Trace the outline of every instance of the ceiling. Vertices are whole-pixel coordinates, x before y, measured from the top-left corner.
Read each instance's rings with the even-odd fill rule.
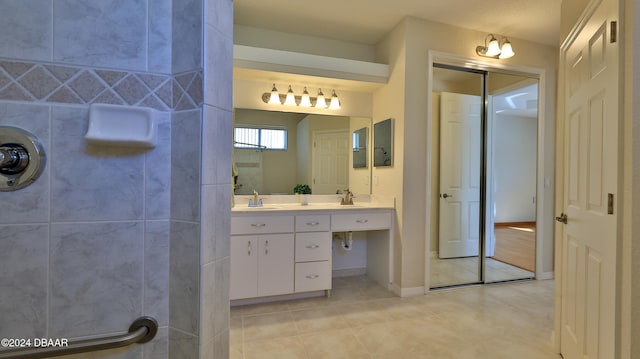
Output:
[[[234,0],[234,20],[236,24],[298,34],[315,36],[372,45],[379,41],[405,17],[411,16],[473,30],[483,31],[526,40],[553,46],[559,46],[560,12],[561,0],[365,0],[324,0],[313,2],[294,0]]]

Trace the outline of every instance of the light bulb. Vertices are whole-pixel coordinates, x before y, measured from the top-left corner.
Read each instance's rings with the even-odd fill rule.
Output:
[[[341,107],[339,99],[336,93],[335,94],[335,90],[332,90],[332,95],[329,106],[329,109],[334,110],[340,109]]]
[[[277,90],[275,84],[274,84],[270,95],[268,103],[271,104],[281,104],[279,95]]]
[[[295,97],[293,92],[291,86],[289,86],[284,105],[295,106],[297,105],[295,101]]]
[[[317,98],[315,106],[317,108],[326,108],[327,106],[326,101],[321,89],[319,89]]]
[[[506,39],[504,43],[502,46],[501,52],[499,56],[500,59],[506,59],[514,56],[516,54],[515,53],[512,48],[511,43],[507,40]]]
[[[306,87],[304,87],[304,89],[299,106],[304,107],[311,107],[312,105],[309,94]]]
[[[486,52],[486,56],[496,56],[500,54],[501,52],[498,40],[492,35],[488,46]]]

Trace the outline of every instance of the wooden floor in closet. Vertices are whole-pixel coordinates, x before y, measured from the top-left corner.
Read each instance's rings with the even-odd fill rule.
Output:
[[[535,273],[535,234],[536,226],[535,222],[516,222],[514,223],[496,223],[494,228],[496,241],[494,259]]]

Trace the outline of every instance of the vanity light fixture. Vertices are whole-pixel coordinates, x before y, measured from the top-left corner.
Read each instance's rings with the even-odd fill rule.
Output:
[[[341,108],[340,102],[335,90],[332,90],[332,94],[329,106],[329,109],[335,110]]]
[[[300,100],[299,106],[304,107],[312,107],[311,99],[306,87],[304,87],[304,90]]]
[[[282,104],[282,102],[280,100],[279,94],[275,85],[274,83],[273,86],[273,87],[269,96],[269,98],[267,103],[272,104]]]
[[[307,107],[313,107],[323,109],[337,110],[341,109],[341,102],[335,90],[333,90],[330,98],[325,97],[322,89],[318,89],[318,93],[317,97],[311,97],[306,86],[301,96],[296,96],[291,85],[288,86],[288,90],[286,94],[279,94],[275,84],[274,83],[271,92],[262,93],[262,101],[265,103],[275,105],[281,105]]]
[[[480,45],[476,47],[476,53],[480,56],[493,58],[500,59],[506,59],[516,55],[512,48],[512,45],[506,37],[502,39],[502,46],[492,33],[485,37],[485,42],[484,46]]]
[[[297,106],[294,94],[292,89],[290,85],[285,99],[284,105],[293,106]]]
[[[315,107],[318,108],[327,108],[327,106],[325,98],[323,93],[321,89],[318,90],[318,95],[316,101]]]

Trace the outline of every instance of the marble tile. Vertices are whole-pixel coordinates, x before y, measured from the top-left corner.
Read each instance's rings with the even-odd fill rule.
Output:
[[[40,61],[51,61],[52,34],[52,2],[48,1],[44,2],[40,0],[22,0],[20,1],[3,1],[0,16],[0,52],[4,58],[19,58]]]
[[[243,318],[244,342],[249,342],[257,340],[270,339],[281,337],[295,336],[297,332],[296,325],[291,313],[287,311],[282,313],[268,314]]]
[[[228,329],[216,335],[214,338],[213,338],[203,343],[204,338],[200,338],[200,358],[230,358],[229,335]]]
[[[169,331],[168,327],[160,327],[157,332],[156,336],[153,340],[149,342],[144,344],[143,349],[143,359],[169,359],[169,334],[168,336]]]
[[[337,306],[337,310],[348,323],[352,327],[362,326],[366,325],[386,322],[391,319],[390,315],[382,309],[386,309],[378,302],[374,301],[357,301],[359,302],[350,303]]]
[[[213,354],[212,358],[229,358],[230,356],[229,334],[229,330],[227,329],[217,334],[213,342],[214,347]]]
[[[142,358],[143,352],[143,346],[129,346],[123,348],[113,349],[96,352],[94,352],[65,356],[66,359],[138,359]]]
[[[169,228],[169,221],[145,221],[144,264],[144,314],[155,318],[158,322],[159,326],[167,326],[169,322]]]
[[[296,311],[292,311],[292,315],[295,321],[298,332],[303,334],[324,331],[343,329],[349,327],[347,320],[342,315],[338,308],[328,307],[323,307],[316,309],[309,309]]]
[[[231,169],[231,159],[232,145],[231,140],[233,137],[232,130],[232,115],[230,111],[223,110],[207,105],[203,106],[203,142],[202,157],[203,167],[202,184],[227,184],[231,185],[232,180]]]
[[[227,274],[229,269],[229,259],[225,258],[205,265],[202,268],[200,279],[201,283],[200,320],[200,338],[206,341],[212,340],[215,336],[224,331],[229,327],[230,310],[229,305],[229,279]]]
[[[230,327],[230,358],[249,358],[386,358],[390,359],[403,358],[461,359],[492,358],[561,359],[550,347],[549,340],[553,325],[553,317],[545,314],[545,308],[553,307],[553,281],[533,281],[486,286],[479,286],[433,291],[425,295],[408,298],[395,297],[382,299],[363,297],[362,293],[375,292],[376,284],[364,276],[343,278],[334,278],[334,291],[341,291],[351,300],[332,302],[326,298],[323,302],[316,298],[234,307]],[[334,310],[347,321],[347,326],[334,325],[337,319]],[[355,295],[347,296],[346,291],[353,291]],[[301,341],[303,349],[298,349]],[[527,301],[528,296],[535,298]],[[254,313],[272,313],[258,315]],[[325,303],[332,303],[330,308]]]
[[[0,126],[10,126],[24,129],[34,134],[43,145],[45,149],[46,162],[44,171],[34,183],[18,191],[12,192],[0,192],[0,213],[0,223],[24,223],[45,222],[49,221],[49,195],[50,191],[49,180],[51,164],[50,127],[50,107],[45,105],[0,103]]]
[[[171,22],[172,18],[172,4],[171,0],[148,0],[148,15],[149,23],[148,46],[148,70],[152,72],[158,72],[166,74],[171,74],[171,44],[172,26]]]
[[[295,337],[286,337],[282,338],[273,338],[265,340],[256,341],[245,344],[244,349],[244,359],[294,359],[307,358],[304,346],[299,338]]]
[[[89,2],[81,0],[59,0],[54,2],[53,14],[54,18],[53,35],[53,61],[60,62],[144,71],[147,64],[147,2],[143,0],[117,0],[104,2],[100,1]]]
[[[230,212],[231,190],[228,185],[206,185],[202,187],[202,207],[201,224],[203,229],[202,234],[202,242],[201,253],[202,263],[206,264],[221,258],[228,257],[230,253]]]
[[[43,224],[41,225],[0,225],[0,241],[2,249],[0,253],[0,304],[0,337],[19,338],[31,338],[46,336],[48,275],[49,259],[49,225]]]
[[[202,8],[202,1],[198,0],[185,0],[173,3],[172,38],[172,70],[173,74],[202,68],[202,23],[203,19]]]
[[[223,35],[210,25],[206,25],[204,51],[205,55],[204,78],[204,87],[205,91],[204,96],[204,103],[210,105],[223,109],[231,111],[233,106],[232,93],[233,45],[233,40],[231,36]]]
[[[313,359],[357,359],[359,358],[366,359],[370,358],[366,347],[358,341],[352,330],[333,330],[300,336],[306,353],[306,358]]]
[[[276,301],[260,304],[256,304],[234,307],[235,310],[240,310],[242,317],[246,317],[277,313],[288,312],[290,309],[289,302],[285,301]]]
[[[174,359],[193,359],[199,357],[199,348],[198,337],[170,328],[169,329],[169,358]]]
[[[131,148],[89,145],[84,139],[88,124],[88,108],[56,107],[52,109],[51,201],[55,204],[51,211],[52,221],[92,220],[135,220],[143,218],[144,192],[144,150]]]
[[[200,214],[201,140],[201,111],[174,112],[172,122],[171,141],[173,150],[171,160],[171,218],[175,219],[195,222],[200,220]]]
[[[171,326],[187,333],[197,335],[199,330],[200,305],[199,301],[200,291],[199,283],[200,271],[199,255],[200,225],[193,223],[171,221],[170,234],[170,294],[169,309]]]
[[[145,154],[145,219],[167,219],[170,217],[171,161],[171,125],[169,113],[159,113],[158,130],[158,139],[157,146],[152,150]]]
[[[232,0],[214,0],[205,2],[205,23],[214,27],[222,34],[228,36],[232,36],[233,32],[233,15],[234,9]]]
[[[144,222],[101,222],[103,223],[51,224],[51,267],[50,277],[51,285],[49,303],[49,328],[48,335],[52,337],[74,337],[125,331],[133,320],[142,314],[143,292],[143,252]]]
[[[232,316],[230,320],[229,327],[229,344],[232,346],[242,346],[243,342],[243,332],[242,317],[236,317]]]

